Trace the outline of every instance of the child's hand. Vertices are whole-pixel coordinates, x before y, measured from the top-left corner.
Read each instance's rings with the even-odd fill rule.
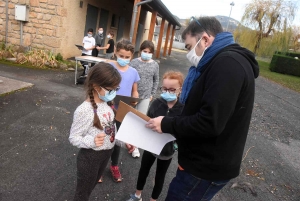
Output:
[[[128,153],[132,153],[135,149],[135,146],[131,145],[126,143],[126,146],[128,150]]]
[[[106,135],[105,133],[101,133],[97,135],[94,139],[94,140],[96,147],[102,146],[104,142],[104,139]]]

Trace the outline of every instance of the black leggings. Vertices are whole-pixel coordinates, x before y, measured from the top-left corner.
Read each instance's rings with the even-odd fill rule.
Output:
[[[80,61],[81,65],[85,68],[84,64],[85,65],[88,65],[88,62],[84,61]],[[90,56],[88,55],[84,53],[83,52],[81,56]]]
[[[172,160],[172,158],[168,160],[162,160],[157,158],[157,165],[155,177],[155,184],[152,193],[152,199],[158,199],[159,196],[162,190],[165,178],[166,173],[170,164]],[[147,151],[144,151],[142,158],[141,165],[139,172],[137,184],[137,190],[143,190],[145,184],[151,168],[156,158],[153,154]]]
[[[96,151],[92,149],[80,149],[80,150],[77,157],[77,185],[75,194],[74,201],[88,201],[89,197],[97,183],[104,171],[106,167],[112,152],[112,149],[108,150],[104,150]]]
[[[113,166],[117,166],[118,164],[120,152],[121,149],[120,146],[119,146],[115,144],[113,152],[111,156],[111,165]],[[116,126],[118,131],[121,124],[120,122],[116,121]]]

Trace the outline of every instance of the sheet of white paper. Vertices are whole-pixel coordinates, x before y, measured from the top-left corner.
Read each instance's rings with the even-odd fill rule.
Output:
[[[147,122],[131,112],[130,112],[128,113],[127,113],[116,135],[116,139],[130,144],[155,154],[159,155],[165,144],[171,141],[176,140],[171,134],[165,134],[167,133],[160,134],[156,132],[154,132],[150,129],[146,128],[145,126]]]

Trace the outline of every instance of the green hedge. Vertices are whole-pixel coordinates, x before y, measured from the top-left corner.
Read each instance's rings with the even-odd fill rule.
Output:
[[[299,59],[295,59],[295,58],[277,54],[274,54],[271,61],[270,66],[270,70],[274,72],[291,75],[298,76],[300,77],[300,56]]]
[[[284,52],[276,51],[275,54],[283,55],[293,57],[298,57],[300,60],[300,53],[290,52]]]

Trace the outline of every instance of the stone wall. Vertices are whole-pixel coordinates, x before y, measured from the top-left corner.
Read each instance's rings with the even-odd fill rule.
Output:
[[[23,22],[23,45],[39,49],[48,49],[56,53],[61,53],[65,59],[67,58],[81,55],[81,51],[76,48],[74,44],[82,44],[82,39],[85,35],[84,31],[86,22],[87,8],[89,4],[98,8],[97,26],[99,23],[101,8],[109,11],[108,27],[104,28],[105,34],[110,30],[115,30],[115,41],[118,33],[118,27],[110,27],[112,15],[115,14],[119,20],[120,15],[125,18],[123,33],[123,37],[129,38],[131,19],[134,0],[131,2],[127,0],[83,0],[83,5],[81,8],[78,0],[8,0],[8,15],[8,44],[16,46],[20,45],[20,31],[21,25],[20,21],[15,20],[15,6],[16,4],[29,6],[29,22]],[[5,40],[6,10],[6,0],[0,0],[0,42]],[[144,24],[147,22],[146,12],[142,11],[141,14],[139,23]],[[149,26],[149,22],[145,28],[143,40],[147,38]],[[105,38],[105,44],[109,41]]]
[[[64,6],[64,0],[9,0],[8,7],[8,36],[7,40],[8,44],[17,46],[20,45],[20,31],[21,25],[20,21],[15,20],[15,5],[25,5],[29,6],[29,22],[23,22],[23,46],[31,46],[32,48],[45,49],[49,49],[56,53],[58,53],[60,49],[62,40],[64,36],[66,31],[63,27],[63,19],[67,17],[67,10]],[[3,41],[5,40],[6,13],[6,1],[0,1],[0,40]]]

